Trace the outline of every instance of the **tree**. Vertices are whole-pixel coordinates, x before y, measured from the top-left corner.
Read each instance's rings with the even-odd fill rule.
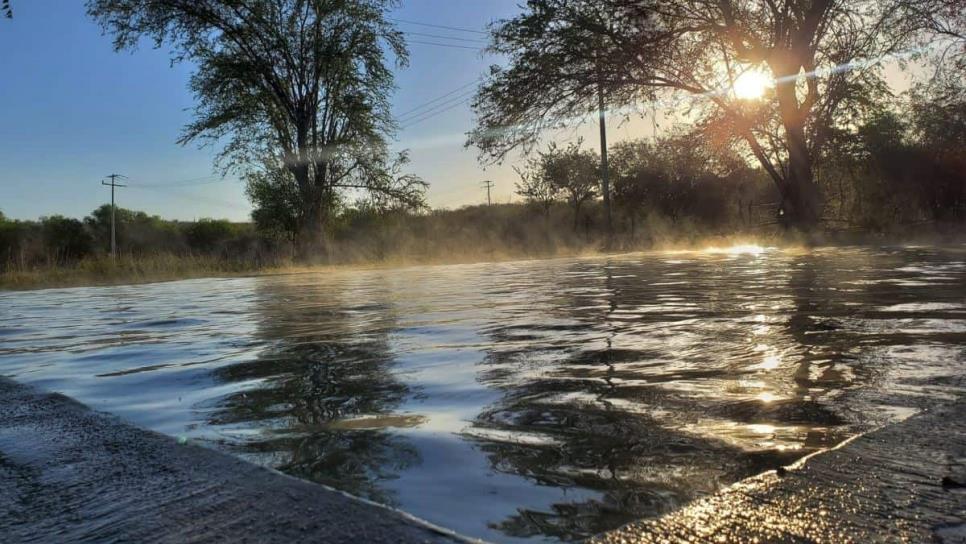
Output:
[[[8,19],[13,19],[13,13],[12,8],[10,4],[10,0],[0,0],[0,15]]]
[[[114,213],[116,225],[116,236],[119,248],[126,252],[135,253],[152,252],[161,250],[176,251],[182,246],[180,233],[173,222],[163,220],[160,216],[148,214],[144,212],[117,207]],[[83,220],[98,247],[105,251],[110,248],[112,211],[111,204],[102,204]]]
[[[84,228],[83,223],[79,220],[58,215],[41,218],[42,234],[44,245],[49,257],[58,262],[65,262],[80,259],[89,254],[91,250],[92,242],[91,236]]]
[[[515,192],[522,197],[527,203],[535,206],[540,209],[545,218],[549,218],[550,210],[560,195],[560,188],[545,175],[538,160],[531,159],[525,168],[513,167],[521,180],[515,184]]]
[[[301,201],[298,186],[283,167],[249,171],[246,175],[246,194],[254,206],[252,217],[256,227],[261,232],[295,241],[302,221]]]
[[[222,244],[236,234],[236,229],[228,220],[220,219],[203,218],[185,226],[184,233],[189,246],[192,250],[204,253],[212,253]]]
[[[395,130],[388,98],[395,81],[387,55],[393,55],[397,66],[406,65],[407,55],[403,37],[385,17],[395,0],[154,0],[88,0],[88,13],[113,35],[116,49],[134,48],[141,37],[150,37],[157,47],[167,43],[177,50],[176,60],[191,60],[198,66],[189,83],[197,102],[194,121],[186,127],[179,142],[227,142],[221,153],[221,164],[247,172],[260,168],[276,169],[271,180],[293,184],[298,202],[298,240],[302,257],[311,257],[324,249],[324,232],[334,206],[343,191],[362,191],[418,198],[424,184],[410,176],[386,177],[392,168],[386,140]]]
[[[914,119],[912,132],[916,138],[916,152],[926,163],[918,173],[921,191],[921,198],[931,217],[936,220],[966,220],[966,93],[961,79],[958,92],[953,92],[931,100],[920,97],[914,99],[912,108]]]
[[[493,29],[491,51],[509,57],[509,68],[494,67],[474,102],[479,127],[470,134],[469,143],[478,146],[485,158],[500,160],[511,148],[531,146],[544,129],[573,125],[593,112],[598,87],[604,88],[610,107],[629,115],[638,103],[668,96],[689,95],[694,100],[678,103],[678,110],[692,113],[708,134],[738,144],[769,174],[781,194],[781,213],[787,224],[807,230],[815,228],[823,212],[813,166],[823,153],[831,127],[849,122],[847,117],[886,91],[878,59],[900,51],[931,30],[935,21],[922,16],[923,6],[952,0],[713,0],[528,0],[523,14],[498,23]],[[734,91],[736,80],[760,72],[774,84],[759,100],[746,100]]]
[[[560,192],[565,193],[574,213],[574,231],[578,228],[580,211],[583,204],[596,196],[599,186],[599,158],[595,151],[581,149],[582,141],[577,141],[562,149],[552,142],[548,147],[547,151],[539,153],[539,175],[543,177]]]
[[[617,208],[622,211],[630,222],[630,234],[634,236],[638,219],[646,207],[656,207],[669,192],[669,181],[665,171],[658,160],[656,147],[643,140],[618,142],[611,151],[611,162],[613,177],[614,202]]]

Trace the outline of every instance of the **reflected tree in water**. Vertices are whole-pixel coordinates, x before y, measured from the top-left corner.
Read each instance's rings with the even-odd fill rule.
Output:
[[[506,322],[488,331],[494,347],[482,363],[478,380],[505,393],[501,401],[479,414],[468,433],[488,455],[494,470],[523,476],[541,485],[591,490],[597,497],[557,503],[547,508],[524,508],[493,526],[514,537],[546,535],[568,540],[584,537],[639,518],[657,516],[738,480],[788,463],[841,437],[829,431],[845,423],[835,412],[794,389],[795,363],[772,370],[768,382],[782,394],[775,401],[764,401],[741,383],[759,378],[747,331],[728,329],[720,316],[737,314],[746,300],[767,299],[769,291],[788,279],[787,267],[764,275],[752,269],[739,281],[721,282],[711,261],[707,278],[678,286],[650,286],[640,276],[654,279],[673,272],[673,268],[651,263],[608,267],[597,277],[575,268],[559,282],[559,299],[546,316],[532,316],[524,323]],[[791,436],[763,436],[760,443],[729,440],[744,428],[772,428],[789,427]],[[792,353],[801,351],[800,337],[777,328],[768,339]],[[690,346],[682,352],[673,342],[673,335],[682,335]]]
[[[354,305],[350,294],[331,286],[302,285],[275,279],[259,283],[261,310],[257,335],[267,346],[255,360],[223,367],[216,372],[216,379],[233,384],[260,382],[258,387],[240,390],[222,399],[211,415],[210,424],[223,429],[259,427],[270,429],[232,446],[243,454],[255,456],[289,474],[333,486],[373,500],[393,504],[395,500],[380,487],[379,482],[396,477],[404,468],[421,462],[417,450],[402,437],[385,431],[384,424],[400,425],[400,418],[388,417],[410,391],[393,376],[389,336],[395,325],[395,316],[389,303]]]

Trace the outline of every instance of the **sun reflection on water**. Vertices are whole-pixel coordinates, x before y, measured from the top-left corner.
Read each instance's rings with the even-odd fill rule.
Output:
[[[717,247],[713,246],[704,249],[703,252],[707,254],[747,255],[760,255],[773,248],[769,248],[755,244],[738,244],[728,247]]]

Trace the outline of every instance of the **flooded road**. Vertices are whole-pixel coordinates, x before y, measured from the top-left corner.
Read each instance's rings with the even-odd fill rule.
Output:
[[[966,248],[822,249],[798,252],[742,247],[718,250],[635,254],[598,258],[336,272],[255,278],[195,280],[152,285],[0,293],[0,374],[65,394],[149,428],[204,443],[285,472],[392,505],[459,532],[496,541],[577,539],[644,517],[658,516],[743,478],[784,464],[880,424],[906,417],[931,399],[959,397],[966,358]]]

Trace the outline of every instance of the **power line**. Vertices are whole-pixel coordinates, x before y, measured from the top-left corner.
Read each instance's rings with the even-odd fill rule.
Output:
[[[479,51],[483,48],[481,43],[481,47],[474,47],[461,45],[430,42],[413,40],[410,40],[406,43],[413,44],[428,45],[433,46],[453,48],[464,49]]]
[[[418,118],[410,121],[401,128],[407,129],[415,125],[437,116],[441,114],[468,103],[472,100],[472,97],[468,97],[450,106],[427,115],[421,118]]]
[[[417,36],[439,39],[458,41],[464,42],[484,44],[488,43],[487,40],[476,38],[465,38],[459,37],[417,32],[409,31],[403,31],[403,34]]]
[[[400,118],[408,117],[413,113],[452,95],[478,83],[481,78],[456,88],[446,93],[401,113],[396,116]]]
[[[195,203],[202,202],[219,206],[230,209],[242,211],[249,211],[249,210],[237,204],[228,201],[196,194],[187,194],[170,190],[165,190],[164,188],[153,186],[146,186],[132,185],[128,188],[146,190],[160,193],[186,201]]]
[[[207,176],[162,182],[143,183],[137,182],[132,183],[131,187],[187,187],[221,183],[229,180],[220,176],[210,175]]]
[[[476,93],[475,89],[471,90],[466,90],[458,94],[421,111],[412,114],[400,116],[398,121],[403,124],[406,124],[425,115],[435,113],[444,109],[450,105],[470,98]]]
[[[472,97],[468,97],[450,106],[427,115],[421,118],[418,118],[410,121],[401,128],[407,129],[418,124],[468,103],[472,100]]]
[[[390,20],[400,23],[409,24],[420,26],[444,29],[455,31],[486,35],[490,34],[488,32],[465,28],[420,22],[409,20],[394,18],[390,18]]]
[[[426,115],[431,115],[438,112],[445,111],[447,107],[456,103],[472,98],[476,91],[474,89],[462,92],[429,108],[414,114],[406,115],[400,117],[399,122],[405,125]]]

